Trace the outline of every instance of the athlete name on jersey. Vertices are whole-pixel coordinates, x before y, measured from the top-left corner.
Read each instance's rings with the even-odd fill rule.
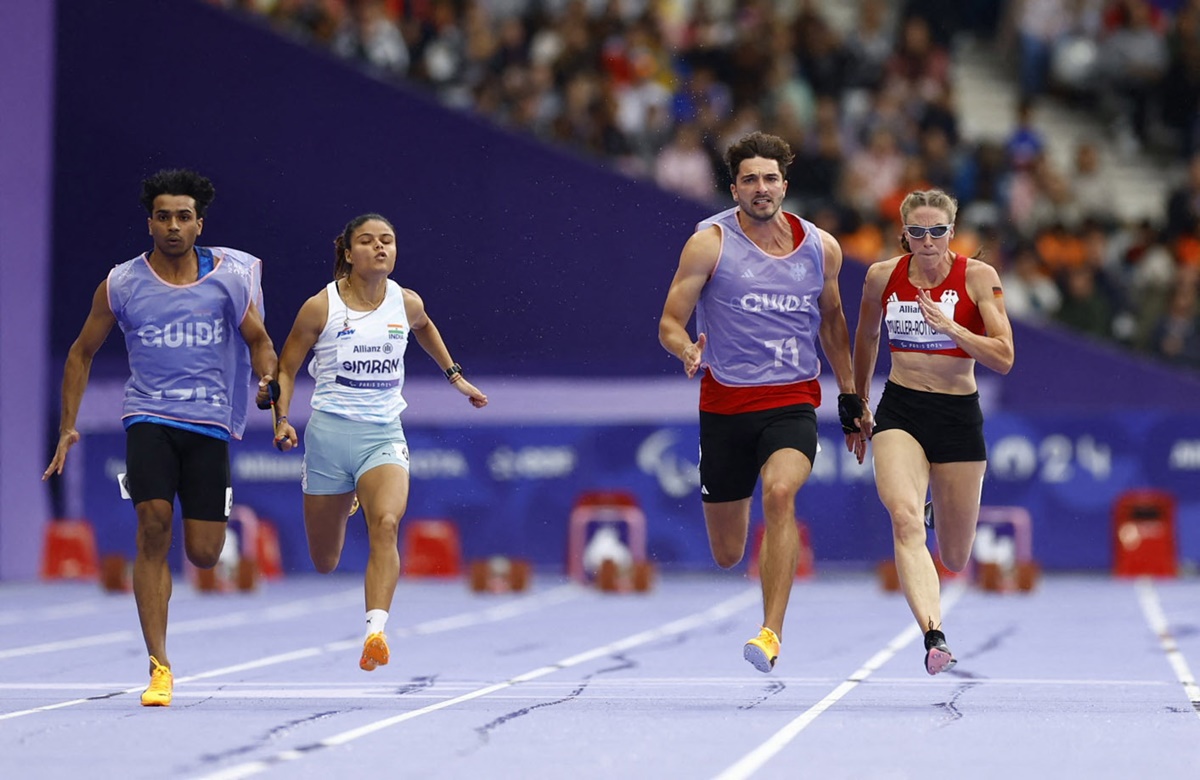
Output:
[[[956,344],[948,335],[934,331],[921,313],[919,305],[913,301],[901,301],[892,299],[887,302],[885,321],[892,344],[897,347],[909,350],[938,350],[955,348]],[[938,304],[948,318],[953,319],[954,307],[953,303],[943,301]]]
[[[225,338],[225,327],[223,318],[210,320],[195,320],[175,322],[162,327],[150,324],[145,325],[138,329],[137,334],[142,344],[148,347],[162,347],[171,348],[205,346],[224,343]]]
[[[806,295],[799,296],[792,294],[764,293],[751,292],[744,295],[738,300],[739,308],[744,311],[753,313],[772,312],[794,312],[812,310],[812,295]]]
[[[400,365],[401,358],[349,360],[343,361],[341,365],[342,369],[347,372],[363,374],[370,374],[389,373],[397,371]]]

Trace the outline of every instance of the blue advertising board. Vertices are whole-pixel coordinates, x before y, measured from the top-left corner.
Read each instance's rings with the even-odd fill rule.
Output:
[[[648,553],[661,565],[682,568],[711,568],[700,502],[697,469],[698,432],[695,423],[480,424],[421,423],[406,426],[412,458],[412,488],[407,518],[446,518],[458,526],[466,559],[496,554],[526,558],[539,567],[565,567],[569,513],[582,492],[599,489],[628,491],[635,495],[647,517]],[[1026,507],[1032,516],[1034,557],[1047,569],[1108,569],[1112,559],[1111,529],[1113,504],[1123,491],[1144,487],[1164,488],[1178,497],[1178,545],[1184,560],[1200,561],[1200,420],[1184,421],[1165,413],[1142,412],[1113,416],[1086,414],[1072,417],[994,411],[986,423],[990,462],[982,499],[985,505]],[[891,528],[875,492],[870,464],[858,465],[846,450],[836,420],[820,421],[821,449],[812,477],[797,499],[797,513],[808,524],[817,563],[868,565],[891,555]],[[303,535],[299,453],[280,454],[261,433],[230,447],[235,499],[278,524],[286,569],[310,571]],[[132,507],[119,497],[114,475],[123,471],[124,435],[119,432],[95,432],[86,437],[83,509],[95,525],[101,550],[132,553],[135,528]],[[360,516],[350,522],[342,570],[361,570],[366,564],[366,536]],[[757,496],[753,516],[761,517]]]

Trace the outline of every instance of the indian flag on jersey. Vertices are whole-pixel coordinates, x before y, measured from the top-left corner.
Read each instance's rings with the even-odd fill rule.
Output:
[[[394,340],[402,340],[405,336],[405,324],[389,323],[387,326],[389,339]]]

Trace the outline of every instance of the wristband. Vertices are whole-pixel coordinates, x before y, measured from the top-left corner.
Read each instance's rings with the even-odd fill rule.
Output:
[[[843,432],[847,434],[860,432],[860,427],[855,421],[863,416],[864,412],[863,399],[855,393],[844,393],[838,395],[838,408],[839,420],[843,428]]]
[[[287,416],[279,416],[276,420],[275,424],[277,428],[280,423],[285,422],[289,419],[288,418]]]
[[[448,381],[452,382],[456,381],[456,377],[461,377],[463,373],[463,370],[460,364],[455,363],[444,371],[446,377]]]

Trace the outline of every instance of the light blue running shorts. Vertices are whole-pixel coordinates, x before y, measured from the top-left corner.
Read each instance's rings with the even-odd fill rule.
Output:
[[[371,469],[384,464],[396,464],[408,471],[410,463],[406,438],[400,420],[384,424],[351,420],[318,410],[313,410],[304,432],[304,457],[301,476],[303,493],[313,495],[334,495],[353,492],[360,477]]]

